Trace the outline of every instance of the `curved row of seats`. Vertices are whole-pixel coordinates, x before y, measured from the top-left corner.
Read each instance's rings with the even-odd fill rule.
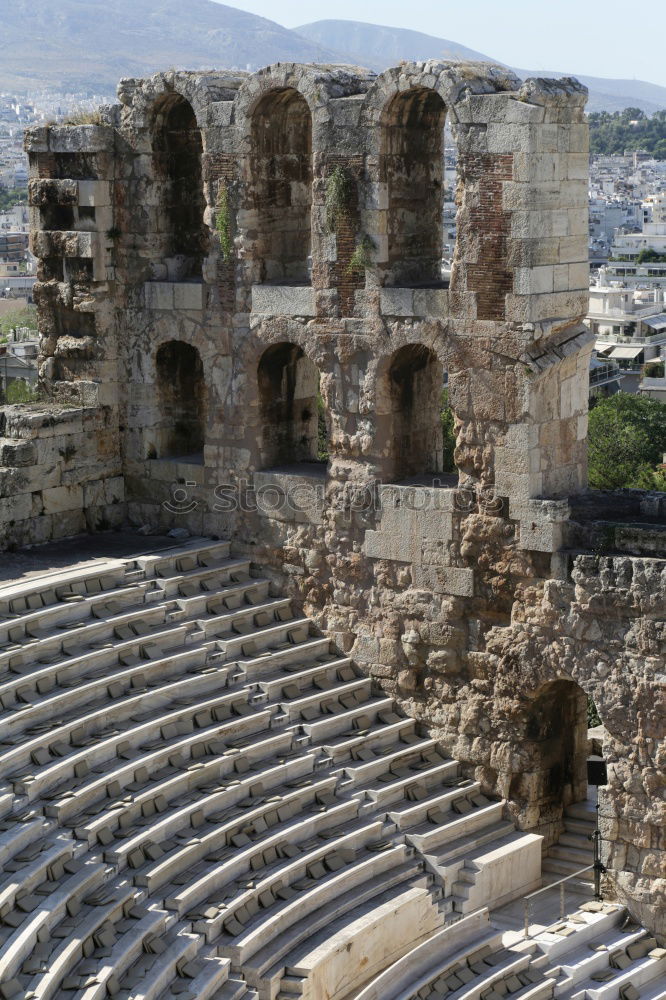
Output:
[[[188,997],[215,1000],[273,1000],[303,973],[301,993],[336,971],[336,941],[353,947],[357,928],[373,926],[366,943],[376,949],[366,969],[378,972],[396,957],[459,920],[468,904],[458,887],[476,853],[502,843],[514,854],[525,849],[525,840],[502,817],[502,803],[490,801],[428,737],[299,614],[244,560],[230,557],[228,543],[197,541],[180,548],[81,567],[0,591],[0,997],[81,1000]],[[523,959],[517,965],[481,968],[493,988],[502,974],[523,976]],[[405,913],[405,931],[388,933]]]

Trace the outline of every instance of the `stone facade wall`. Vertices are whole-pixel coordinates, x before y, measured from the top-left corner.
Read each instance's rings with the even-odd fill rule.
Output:
[[[44,542],[90,531],[108,530],[123,524],[126,518],[124,483],[118,446],[119,436],[116,413],[109,407],[77,407],[35,405],[4,406],[0,412],[0,549]]]
[[[658,670],[664,654],[665,560],[636,545],[635,521],[661,539],[663,516],[649,496],[640,511],[604,516],[595,528],[594,498],[585,507],[589,334],[581,322],[587,310],[587,136],[584,89],[574,81],[518,80],[505,69],[484,64],[431,63],[403,65],[376,76],[359,69],[281,64],[251,75],[167,73],[119,84],[119,105],[101,111],[102,126],[32,131],[27,137],[35,211],[45,201],[59,210],[35,214],[34,247],[41,259],[42,384],[53,399],[84,399],[95,415],[110,407],[130,523],[229,537],[238,551],[245,551],[418,719],[422,719],[489,791],[501,793],[518,824],[556,838],[564,806],[584,793],[585,696],[593,697],[606,727],[610,776],[601,801],[605,857],[613,887],[642,921],[662,933],[666,878],[662,812],[663,775]],[[437,211],[437,164],[411,162],[401,129],[415,120],[439,128],[443,107],[459,153],[457,243],[449,287],[433,272],[433,226],[420,246],[414,216]],[[204,235],[191,255],[176,252],[164,224],[174,182],[163,173],[163,123],[166,112],[200,132]],[[165,392],[156,353],[172,340],[197,350],[206,388],[203,453],[163,456],[166,397],[175,413],[179,401]],[[445,478],[431,467],[441,433],[427,378],[414,378],[413,418],[396,412],[402,360],[417,351],[446,373],[456,432],[455,477]],[[307,430],[278,468],[266,466],[272,412]],[[314,367],[327,425],[328,463],[297,462],[312,451]],[[397,426],[403,441],[425,440],[409,482],[391,482]],[[330,225],[330,179],[336,166],[345,171],[351,194],[335,225]],[[431,178],[432,199],[417,205],[403,196],[410,177]],[[293,210],[287,247],[279,248],[280,222]],[[302,127],[309,114],[312,163],[306,163]],[[367,251],[363,267],[349,268],[356,247]],[[283,127],[271,130],[267,107],[278,113]],[[266,386],[274,387],[276,407],[266,406]],[[438,150],[438,135],[421,152]]]

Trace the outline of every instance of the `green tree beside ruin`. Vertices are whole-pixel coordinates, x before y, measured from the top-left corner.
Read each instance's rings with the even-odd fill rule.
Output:
[[[588,460],[590,486],[600,489],[639,488],[664,490],[666,486],[664,475],[657,469],[666,451],[666,404],[644,396],[625,393],[619,393],[611,397],[598,401],[590,411]]]

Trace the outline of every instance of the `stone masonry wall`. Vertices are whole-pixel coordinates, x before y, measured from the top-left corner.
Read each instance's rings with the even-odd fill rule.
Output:
[[[23,406],[5,406],[0,413],[0,549],[44,542],[90,531],[107,530],[122,525],[126,517],[124,483],[118,449],[118,426],[111,408],[47,406],[35,404]]]
[[[514,820],[552,840],[559,834],[563,807],[584,794],[585,696],[593,697],[606,728],[609,781],[600,801],[609,885],[644,923],[662,934],[666,881],[663,803],[663,708],[658,678],[665,650],[666,552],[632,547],[622,530],[585,529],[587,409],[590,336],[581,323],[587,309],[587,136],[584,89],[574,81],[519,80],[503,67],[434,61],[403,65],[378,76],[348,67],[280,64],[254,74],[170,72],[119,84],[119,105],[101,110],[102,125],[29,133],[36,251],[41,259],[42,384],[51,400],[86,400],[81,423],[108,415],[109,455],[101,465],[106,506],[84,492],[81,518],[114,504],[107,489],[120,468],[130,523],[159,530],[175,527],[232,539],[314,618],[491,790],[504,796]],[[394,413],[400,359],[420,352],[446,374],[456,433],[455,476],[435,478],[427,467],[407,482],[384,481],[395,451],[395,428],[409,441],[408,415]],[[443,108],[459,155],[457,243],[449,287],[433,271],[433,226],[421,247],[413,217],[422,207],[404,196],[409,177],[439,178],[436,165],[411,161],[399,129],[421,112],[428,127],[441,127]],[[191,260],[164,237],[168,187],[159,130],[167,112],[200,136],[204,236]],[[203,453],[162,457],[158,450],[166,430],[161,398],[179,413],[179,400],[164,392],[156,352],[171,340],[197,349],[206,389]],[[313,428],[312,370],[316,365],[328,439],[328,461],[297,463],[265,468],[266,414],[258,378],[261,360],[300,356],[309,363],[275,370],[264,382],[280,393],[280,413],[294,413],[294,426]],[[410,404],[426,457],[438,451],[439,415],[418,398]],[[335,166],[344,170],[352,193],[336,226],[330,227],[329,182]],[[277,218],[288,217],[290,243],[281,261]],[[655,538],[664,532],[647,499],[636,519],[651,521]],[[273,107],[285,126],[263,133]],[[5,538],[12,537],[11,504],[4,500]],[[351,255],[363,245],[364,265],[350,270]],[[435,202],[423,199],[423,210],[432,221]],[[311,165],[305,162],[304,133],[311,142]],[[308,370],[307,393],[297,372]],[[421,150],[438,149],[438,135]]]

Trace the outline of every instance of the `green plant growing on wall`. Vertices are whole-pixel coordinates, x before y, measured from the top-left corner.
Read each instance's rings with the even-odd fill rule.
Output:
[[[318,462],[327,462],[329,457],[328,446],[328,430],[326,418],[326,410],[324,401],[320,391],[318,391],[317,398],[318,424],[317,455]]]
[[[341,222],[349,220],[353,198],[353,192],[354,188],[352,179],[347,171],[341,165],[336,165],[327,180],[325,201],[326,215],[326,230],[331,234],[335,233]]]
[[[233,248],[233,244],[231,236],[231,229],[229,209],[228,189],[225,183],[221,183],[218,190],[216,209],[215,222],[220,244],[220,249],[222,256],[225,261],[231,259]]]
[[[454,473],[456,468],[454,460],[454,455],[456,444],[455,422],[453,412],[450,405],[448,388],[443,388],[441,396],[440,409],[440,413],[443,435],[443,456],[442,471],[448,473]]]
[[[594,702],[591,697],[588,696],[587,703],[587,722],[588,728],[593,728],[602,724],[598,711]]]
[[[359,274],[371,267],[373,262],[372,255],[376,249],[376,245],[370,236],[364,234],[356,246],[348,265],[347,270],[348,274]]]

